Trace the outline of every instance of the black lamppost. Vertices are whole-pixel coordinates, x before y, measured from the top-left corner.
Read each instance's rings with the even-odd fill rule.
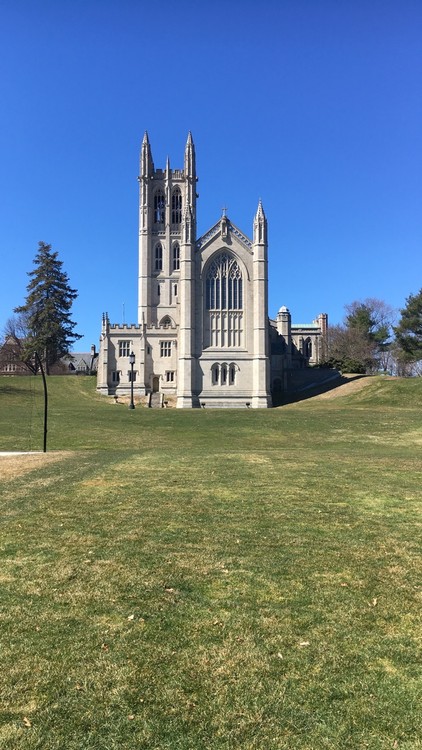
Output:
[[[129,358],[129,362],[131,367],[131,400],[129,405],[129,409],[135,409],[134,401],[133,396],[134,371],[135,356],[133,352],[133,350],[130,354]]]

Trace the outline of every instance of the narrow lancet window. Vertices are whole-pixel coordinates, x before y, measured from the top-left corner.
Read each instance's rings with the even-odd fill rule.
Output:
[[[179,225],[182,220],[182,197],[180,189],[176,187],[173,192],[172,197],[172,216],[171,220],[173,225]]]
[[[155,250],[155,260],[154,265],[155,271],[162,271],[163,265],[163,251],[161,243],[160,243],[156,245]]]
[[[158,190],[154,196],[154,222],[158,224],[164,224],[165,218],[165,199],[164,194],[162,190]]]
[[[180,247],[178,243],[173,244],[173,271],[175,271],[180,270]]]

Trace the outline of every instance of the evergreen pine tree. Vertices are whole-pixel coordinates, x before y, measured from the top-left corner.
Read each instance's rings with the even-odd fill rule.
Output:
[[[402,354],[402,359],[406,362],[416,362],[422,359],[422,288],[417,294],[409,296],[406,300],[406,306],[401,311],[401,318],[397,326],[394,330],[396,337],[396,342]]]
[[[51,246],[40,241],[38,251],[34,261],[35,269],[27,273],[31,278],[27,288],[28,293],[25,305],[15,308],[14,312],[25,315],[27,324],[27,335],[24,345],[24,359],[31,360],[36,352],[45,365],[45,369],[48,374],[50,366],[67,353],[74,341],[82,337],[74,331],[76,323],[71,320],[70,313],[72,304],[78,292],[70,287],[68,275],[62,270],[63,263],[58,258],[58,253],[52,251]]]

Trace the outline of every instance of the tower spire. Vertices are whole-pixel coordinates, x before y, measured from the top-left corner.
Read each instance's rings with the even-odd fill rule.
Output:
[[[261,197],[258,203],[258,207],[255,215],[254,222],[254,243],[259,244],[267,244],[267,222],[265,214],[263,207]]]
[[[196,178],[196,166],[195,149],[192,136],[191,131],[189,131],[185,149],[185,158],[184,163],[185,175],[195,180]]]
[[[142,141],[141,152],[141,176],[146,177],[151,176],[154,171],[154,167],[148,135],[146,130]]]

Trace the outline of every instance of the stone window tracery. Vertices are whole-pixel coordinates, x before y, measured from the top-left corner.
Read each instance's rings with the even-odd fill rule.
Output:
[[[205,282],[205,304],[207,312],[205,323],[205,340],[207,346],[216,347],[241,347],[243,343],[243,280],[241,268],[233,255],[225,251],[217,256],[211,263],[208,269]]]

